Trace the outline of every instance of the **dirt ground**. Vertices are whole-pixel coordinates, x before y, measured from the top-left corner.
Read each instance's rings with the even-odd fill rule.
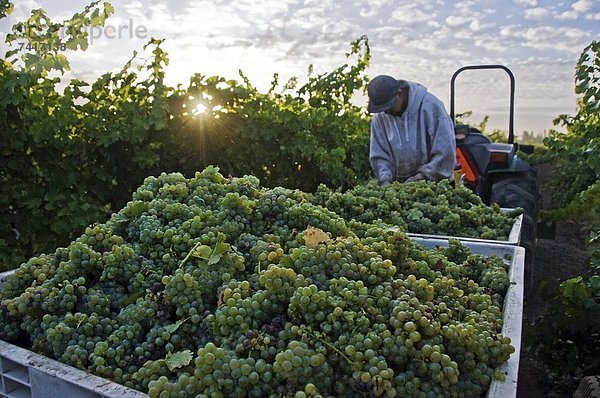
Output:
[[[582,275],[587,268],[586,259],[584,248],[585,234],[578,225],[572,222],[557,223],[555,239],[537,239],[534,266],[534,285],[536,289],[529,294],[524,302],[523,329],[527,328],[529,323],[538,316],[544,314],[548,306],[540,297],[537,287],[544,282],[554,284],[570,277]],[[540,363],[536,362],[523,346],[520,355],[517,398],[537,398],[548,397],[550,392],[546,380],[546,374]],[[542,183],[541,190],[543,198],[543,207],[547,207],[550,199],[550,193],[543,183],[550,177],[551,170],[544,168],[539,168],[539,179]],[[562,396],[571,398],[572,394]],[[555,394],[554,397],[562,397]]]
[[[565,279],[583,274],[586,268],[585,255],[582,241],[574,238],[579,232],[576,225],[558,223],[556,240],[538,239],[536,247],[534,278],[534,286],[539,286],[541,282],[556,283]],[[548,397],[549,392],[546,382],[546,375],[542,366],[532,358],[523,346],[520,353],[517,398],[537,398]],[[538,316],[545,313],[547,305],[540,297],[539,292],[534,290],[524,302],[523,329],[527,328],[529,323]],[[573,394],[563,396],[570,398]]]

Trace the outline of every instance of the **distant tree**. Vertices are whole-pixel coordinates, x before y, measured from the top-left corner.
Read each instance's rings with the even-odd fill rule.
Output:
[[[537,134],[533,131],[530,132],[526,130],[524,130],[521,136],[520,141],[521,143],[533,145],[543,145],[543,141],[546,135],[542,134]]]

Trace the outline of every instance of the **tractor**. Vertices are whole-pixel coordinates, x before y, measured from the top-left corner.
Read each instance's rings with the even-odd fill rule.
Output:
[[[514,107],[515,81],[513,73],[504,65],[470,65],[458,69],[452,76],[450,97],[450,115],[455,125],[457,168],[456,172],[463,184],[472,190],[487,204],[497,203],[501,208],[523,208],[523,214],[519,246],[525,247],[525,293],[531,292],[533,285],[533,274],[538,215],[541,205],[536,168],[519,157],[517,152],[529,153],[533,150],[532,146],[516,144],[514,140]],[[460,73],[466,70],[479,70],[481,69],[500,69],[505,71],[510,79],[510,101],[508,143],[500,143],[494,142],[479,130],[464,124],[456,124],[455,115],[455,80]]]

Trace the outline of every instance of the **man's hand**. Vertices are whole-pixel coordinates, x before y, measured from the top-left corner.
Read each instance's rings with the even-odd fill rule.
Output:
[[[425,176],[419,172],[412,176],[406,179],[405,182],[414,182],[422,180],[426,179],[425,178]]]

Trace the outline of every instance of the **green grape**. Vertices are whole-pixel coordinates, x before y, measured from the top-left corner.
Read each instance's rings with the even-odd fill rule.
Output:
[[[454,396],[477,397],[485,394],[498,369],[516,350],[502,333],[504,296],[510,281],[502,259],[471,254],[459,241],[450,240],[448,248],[427,250],[407,238],[406,229],[421,228],[421,232],[502,236],[511,220],[494,207],[487,208],[470,193],[445,182],[355,186],[342,194],[321,186],[312,194],[280,187],[264,188],[254,176],[224,178],[215,167],[209,167],[188,179],[178,172],[145,179],[128,204],[104,224],[91,225],[67,247],[26,261],[0,289],[0,337],[13,342],[23,333],[31,342],[32,350],[154,396],[237,396],[241,397],[290,396]],[[311,242],[308,226],[322,230],[320,241]]]

